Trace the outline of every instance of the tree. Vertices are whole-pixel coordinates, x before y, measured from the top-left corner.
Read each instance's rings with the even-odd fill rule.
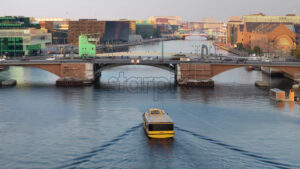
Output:
[[[230,43],[233,44],[234,42],[234,37],[232,36],[230,36]]]
[[[253,50],[256,55],[261,55],[262,51],[261,53],[261,48],[257,46],[255,46]]]
[[[237,49],[239,50],[243,50],[244,48],[242,43],[237,43]]]
[[[161,32],[159,28],[154,28],[153,33],[153,37],[157,38],[161,37]]]
[[[291,51],[291,55],[294,56],[298,59],[300,59],[300,45],[298,45],[296,49],[292,49]]]

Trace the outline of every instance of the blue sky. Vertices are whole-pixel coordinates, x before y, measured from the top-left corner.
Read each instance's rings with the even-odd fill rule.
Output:
[[[0,15],[18,15],[36,17],[64,17],[73,19],[84,18],[111,19],[146,19],[150,16],[182,16],[184,20],[194,21],[198,21],[205,17],[214,17],[224,21],[228,20],[229,16],[240,16],[244,14],[249,14],[261,12],[271,15],[284,15],[288,13],[292,13],[295,9],[300,16],[300,0],[150,0],[79,0],[4,0],[0,0],[1,6]]]

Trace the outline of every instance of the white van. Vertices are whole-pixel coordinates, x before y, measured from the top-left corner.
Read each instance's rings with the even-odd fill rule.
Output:
[[[46,60],[51,61],[51,60],[55,60],[55,57],[49,57],[51,58],[46,58]]]

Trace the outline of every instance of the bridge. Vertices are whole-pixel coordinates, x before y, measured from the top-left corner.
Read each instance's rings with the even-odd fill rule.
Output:
[[[205,60],[197,58],[189,61],[155,58],[151,60],[145,60],[138,58],[96,58],[87,60],[79,59],[68,59],[46,60],[42,59],[20,60],[6,60],[0,62],[0,67],[9,66],[18,66],[31,67],[45,70],[56,75],[61,78],[57,82],[58,85],[90,85],[96,80],[101,77],[101,72],[110,68],[127,65],[140,65],[151,66],[166,70],[174,73],[175,78],[179,85],[187,85],[192,84],[202,86],[206,86],[206,82],[215,76],[222,73],[236,68],[252,66],[260,66],[278,69],[287,74],[290,78],[299,79],[300,73],[300,62],[276,62],[250,61],[243,61],[235,60],[227,61],[215,59],[213,60]]]

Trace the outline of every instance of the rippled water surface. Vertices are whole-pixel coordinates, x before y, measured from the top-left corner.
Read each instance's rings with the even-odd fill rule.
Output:
[[[164,70],[145,66],[123,66],[104,71],[98,85],[90,87],[78,88],[64,88],[55,86],[56,76],[44,71],[32,68],[12,67],[8,71],[0,73],[0,79],[14,78],[18,80],[18,85],[13,88],[0,88],[0,168],[138,168],[229,168],[300,168],[300,106],[292,103],[276,103],[269,100],[269,89],[259,89],[254,86],[254,81],[263,79],[268,80],[273,86],[287,91],[291,86],[292,82],[283,78],[271,78],[256,71],[248,72],[243,68],[231,70],[214,77],[216,85],[214,89],[208,89],[177,87],[174,83],[174,75]],[[161,140],[148,140],[142,128],[142,113],[153,107],[163,108],[175,121],[175,139]],[[197,40],[175,41],[165,42],[167,46],[173,43],[180,47],[180,43],[198,44]],[[148,50],[156,50],[159,44],[147,45]],[[295,95],[300,95],[299,89]],[[141,46],[133,49],[142,48],[146,46]]]

